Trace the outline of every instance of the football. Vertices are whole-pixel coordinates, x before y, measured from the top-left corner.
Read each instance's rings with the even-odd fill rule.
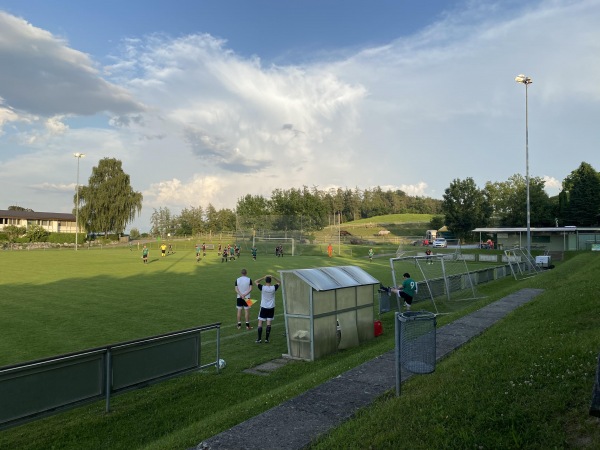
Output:
[[[226,361],[223,359],[219,359],[218,364],[219,369],[224,369],[226,366]]]

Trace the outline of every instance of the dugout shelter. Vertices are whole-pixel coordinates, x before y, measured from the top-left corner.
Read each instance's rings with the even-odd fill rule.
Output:
[[[312,361],[342,349],[354,347],[374,337],[374,300],[379,281],[357,266],[328,267],[280,271],[288,352],[288,357]]]

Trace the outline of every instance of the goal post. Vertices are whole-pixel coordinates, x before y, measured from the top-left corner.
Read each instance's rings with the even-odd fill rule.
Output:
[[[402,256],[390,259],[390,264],[393,286],[401,285],[403,273],[408,273],[417,283],[418,288],[415,300],[430,301],[436,314],[440,314],[438,307],[438,302],[442,302],[447,305],[458,300],[472,300],[480,298],[472,274],[467,266],[467,260],[454,252],[434,253],[430,255]]]
[[[276,250],[279,245],[284,253],[280,256],[295,256],[296,253],[295,238],[267,238],[254,236],[252,240],[252,246],[258,249],[259,254],[263,254],[276,256]]]

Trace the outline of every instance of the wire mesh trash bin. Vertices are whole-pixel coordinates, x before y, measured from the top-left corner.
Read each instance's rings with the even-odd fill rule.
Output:
[[[436,356],[436,315],[427,311],[406,311],[405,313],[396,313],[396,335],[397,379],[397,394],[400,394],[401,372],[402,367],[409,372],[417,374],[424,374],[431,373],[435,370]]]

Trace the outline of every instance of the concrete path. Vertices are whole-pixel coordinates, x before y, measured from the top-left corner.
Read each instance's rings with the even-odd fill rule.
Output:
[[[336,427],[353,416],[359,409],[368,406],[379,396],[396,387],[396,362],[395,349],[342,374],[284,403],[198,444],[194,449],[198,450],[243,449],[247,450],[282,449],[298,450],[303,448],[320,435]],[[438,329],[436,339],[436,360],[443,358],[453,351],[480,334],[514,310],[544,291],[540,289],[523,289]],[[413,374],[402,371],[401,381],[408,379]]]

